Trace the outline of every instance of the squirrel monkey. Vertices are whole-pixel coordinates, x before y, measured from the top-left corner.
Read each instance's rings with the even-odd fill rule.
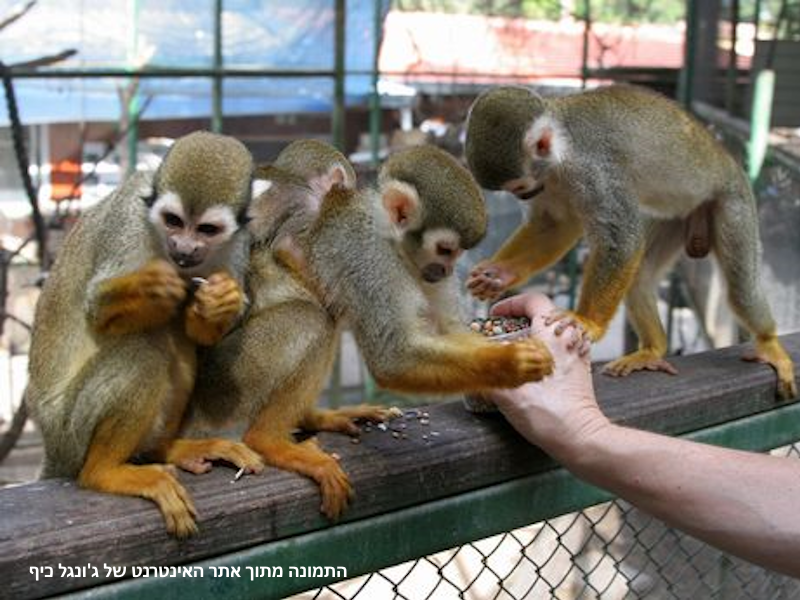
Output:
[[[174,465],[197,474],[209,470],[210,460],[223,459],[254,473],[264,468],[258,456],[243,445],[219,439],[175,439],[196,375],[196,346],[216,343],[238,319],[244,303],[239,281],[246,262],[246,239],[242,223],[251,192],[252,158],[243,144],[231,138],[198,131],[177,140],[153,176],[134,174],[108,198],[85,213],[67,237],[38,301],[32,336],[27,399],[44,439],[45,453],[42,477],[76,477],[80,486],[98,491],[149,498],[159,506],[169,532],[181,538],[196,532],[194,505],[174,474]],[[192,295],[189,290],[191,277],[207,278]],[[166,464],[131,464],[140,457]]]
[[[689,256],[703,256],[713,249],[728,282],[728,300],[740,320],[755,336],[756,358],[771,365],[778,373],[778,394],[785,399],[798,395],[792,361],[777,339],[774,321],[758,278],[759,242],[756,204],[746,176],[723,146],[701,125],[675,103],[654,92],[629,86],[614,86],[547,100],[521,87],[500,87],[479,95],[471,108],[467,123],[466,160],[481,187],[509,191],[522,200],[536,198],[529,221],[520,227],[492,258],[475,266],[467,286],[479,299],[491,299],[560,259],[585,233],[590,249],[577,312],[561,315],[580,323],[592,339],[601,338],[623,297],[640,342],[638,350],[605,366],[608,374],[620,376],[642,369],[677,372],[663,357],[668,344],[658,316],[654,287],[684,245]]]
[[[302,240],[311,275],[323,291],[326,304],[335,318],[347,317],[368,367],[378,383],[385,388],[415,393],[453,393],[511,387],[540,379],[552,371],[552,358],[543,343],[532,339],[501,345],[472,334],[457,320],[458,300],[453,268],[462,251],[476,245],[486,233],[487,217],[481,193],[471,176],[452,156],[434,146],[417,146],[391,156],[380,170],[378,189],[359,191],[335,185],[323,199],[319,215]]]
[[[191,401],[188,428],[201,431],[234,422],[246,422],[243,441],[269,465],[308,476],[320,486],[321,510],[329,519],[339,518],[353,495],[351,484],[340,464],[311,438],[298,444],[292,435],[295,430],[340,432],[351,435],[359,434],[354,419],[381,421],[389,418],[389,411],[381,407],[364,405],[324,411],[315,406],[331,372],[339,343],[342,323],[322,305],[318,288],[309,277],[298,245],[318,211],[321,199],[333,185],[352,190],[356,183],[355,173],[345,157],[331,146],[315,140],[303,140],[292,143],[282,151],[273,164],[257,167],[254,198],[248,213],[252,243],[247,281],[251,305],[242,323],[215,347],[201,350],[197,385]]]

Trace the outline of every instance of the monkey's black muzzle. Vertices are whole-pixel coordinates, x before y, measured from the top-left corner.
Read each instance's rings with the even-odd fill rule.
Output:
[[[179,268],[184,269],[188,269],[193,268],[199,265],[203,262],[203,258],[191,255],[181,254],[176,253],[170,255],[172,260]]]

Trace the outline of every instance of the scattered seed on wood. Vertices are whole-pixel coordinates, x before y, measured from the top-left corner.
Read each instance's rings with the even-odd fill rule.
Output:
[[[234,483],[241,479],[245,472],[245,468],[243,467],[244,468],[240,468],[234,476],[233,480],[229,483]]]
[[[361,440],[357,437],[353,437],[351,438],[350,439],[350,443],[353,444],[359,444]]]
[[[377,428],[384,432],[387,431],[388,427],[387,427],[386,423],[378,423],[377,426]]]
[[[339,461],[341,460],[341,456],[337,453],[334,452],[329,455],[334,459],[334,460]]]
[[[396,439],[400,437],[400,433],[396,431],[393,431],[392,433],[392,437]]]

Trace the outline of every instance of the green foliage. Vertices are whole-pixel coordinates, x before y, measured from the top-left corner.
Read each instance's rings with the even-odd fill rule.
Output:
[[[572,12],[576,18],[583,18],[585,13],[585,2],[581,0],[394,0],[393,9],[404,11],[414,11],[476,14],[555,20],[561,16]],[[591,20],[598,22],[643,23],[675,23],[683,19],[685,14],[685,0],[595,0],[590,2]]]

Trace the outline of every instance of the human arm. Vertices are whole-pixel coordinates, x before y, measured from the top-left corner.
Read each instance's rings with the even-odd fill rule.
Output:
[[[725,551],[766,567],[796,577],[800,577],[800,519],[797,508],[800,497],[800,461],[712,446],[624,427],[611,423],[602,413],[595,398],[587,356],[582,358],[579,348],[567,349],[573,342],[571,335],[554,335],[558,326],[546,327],[544,317],[555,308],[544,296],[523,294],[500,304],[492,312],[505,315],[527,315],[532,318],[535,331],[548,345],[555,360],[555,370],[552,376],[516,389],[493,392],[492,398],[513,426],[529,440],[542,448],[578,477],[608,490],[667,523]]]

